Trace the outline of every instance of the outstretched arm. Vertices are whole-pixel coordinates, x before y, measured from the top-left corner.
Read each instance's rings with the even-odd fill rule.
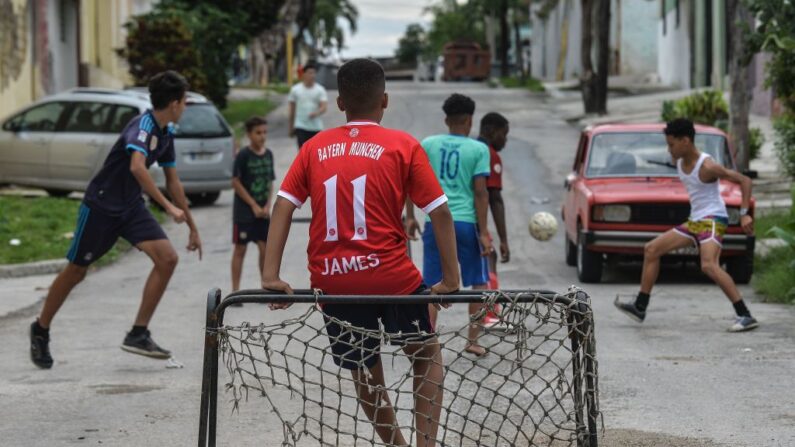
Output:
[[[199,259],[202,260],[202,244],[197,227],[194,222],[183,187],[177,173],[176,168],[170,167],[163,168],[166,179],[166,186],[169,194],[177,205],[184,213],[186,222],[190,230],[189,239],[187,249],[190,251],[198,251]]]
[[[431,288],[432,292],[437,294],[452,293],[459,289],[460,276],[457,255],[457,248],[453,218],[448,205],[445,203],[432,210],[429,214],[433,228],[436,244],[440,255],[442,274],[442,280]]]
[[[293,212],[297,208],[292,202],[278,196],[272,213],[265,253],[262,287],[265,289],[284,292],[291,295],[293,291],[289,284],[280,279],[280,269],[286,243],[289,233],[291,225]],[[270,309],[281,309],[289,307],[292,303],[272,303]]]
[[[751,204],[752,182],[750,178],[736,171],[728,169],[708,158],[703,164],[703,169],[709,178],[714,179],[724,179],[740,185],[742,194],[741,209],[748,210]],[[744,231],[748,234],[753,233],[753,218],[747,213],[741,216],[741,225]]]
[[[476,176],[473,180],[473,185],[474,191],[477,222],[480,234],[479,238],[482,246],[482,256],[488,256],[492,250],[492,243],[488,233],[488,216],[489,194],[486,185],[486,176]]]
[[[508,244],[505,215],[505,208],[503,199],[501,194],[501,190],[496,188],[488,188],[489,198],[489,203],[492,214],[500,241],[500,246],[501,262],[505,263],[510,260],[510,252]]]
[[[418,222],[416,219],[414,211],[414,206],[410,198],[407,197],[405,204],[406,217],[404,225],[407,236],[410,240],[418,240],[416,233],[421,233],[420,227]]]
[[[148,195],[164,209],[168,215],[172,217],[177,223],[181,223],[185,221],[185,213],[168,200],[160,191],[151,177],[146,166],[146,156],[138,151],[133,151],[131,155],[130,167],[130,171],[145,193]]]

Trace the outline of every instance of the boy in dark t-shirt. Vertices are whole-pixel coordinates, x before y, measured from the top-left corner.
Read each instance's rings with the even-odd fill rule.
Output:
[[[146,281],[140,307],[133,326],[121,345],[124,351],[159,359],[170,359],[170,352],[157,345],[153,340],[148,329],[148,325],[173,273],[179,257],[160,225],[147,209],[142,194],[146,193],[178,223],[186,222],[190,230],[188,250],[198,252],[201,260],[201,241],[189,209],[182,185],[176,171],[173,123],[178,122],[186,106],[186,93],[189,85],[182,76],[172,70],[156,74],[149,82],[150,97],[153,108],[134,118],[128,123],[109,153],[101,169],[88,185],[80,210],[72,244],[67,256],[69,263],[58,275],[49,289],[45,302],[38,318],[30,327],[30,358],[36,366],[47,369],[53,366],[53,360],[49,350],[49,330],[52,320],[75,286],[83,280],[90,265],[102,257],[121,236],[151,258],[154,265]],[[162,194],[147,170],[155,162],[163,169],[171,201]]]
[[[233,210],[233,241],[235,245],[232,261],[232,291],[239,290],[243,262],[249,241],[256,243],[259,250],[259,271],[261,276],[263,270],[265,249],[270,219],[270,199],[272,195],[273,182],[275,178],[272,152],[265,147],[267,132],[267,122],[264,118],[255,116],[247,120],[245,124],[250,144],[239,152],[235,160],[232,185],[235,191]]]

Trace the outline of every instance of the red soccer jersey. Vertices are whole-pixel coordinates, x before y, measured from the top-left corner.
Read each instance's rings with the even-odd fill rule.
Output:
[[[499,189],[500,191],[502,188],[502,173],[503,167],[499,153],[490,146],[489,145],[490,153],[490,162],[491,166],[489,178],[488,176],[487,181],[487,188]]]
[[[312,217],[309,229],[308,255],[311,285],[329,294],[381,294],[390,295],[409,294],[419,287],[423,278],[407,254],[406,237],[401,217],[406,196],[427,213],[448,201],[419,142],[405,132],[384,128],[374,122],[351,122],[346,125],[321,132],[305,144],[283,180],[278,195],[299,207],[311,196]]]

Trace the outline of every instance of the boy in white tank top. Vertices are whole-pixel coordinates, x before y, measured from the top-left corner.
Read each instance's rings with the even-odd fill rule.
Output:
[[[748,213],[751,196],[751,179],[737,172],[727,169],[715,161],[707,154],[699,152],[694,144],[695,130],[692,122],[686,119],[677,119],[667,123],[665,131],[669,151],[676,164],[678,175],[688,192],[691,206],[691,214],[688,221],[662,234],[645,245],[644,260],[640,290],[634,303],[623,303],[616,300],[614,306],[638,322],[643,322],[652,287],[658,276],[661,257],[679,248],[683,248],[694,244],[699,249],[702,271],[716,282],[732,303],[737,316],[734,324],[729,329],[730,333],[757,329],[758,323],[751,315],[730,275],[721,269],[719,261],[723,235],[728,225],[728,215],[719,188],[719,180],[724,179],[739,184],[742,190],[741,217],[741,226],[747,234],[753,233],[753,219]]]

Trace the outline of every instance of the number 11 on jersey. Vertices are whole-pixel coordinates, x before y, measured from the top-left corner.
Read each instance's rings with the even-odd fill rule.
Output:
[[[354,235],[351,240],[367,240],[367,233],[365,207],[365,196],[367,175],[365,174],[351,181],[353,191]],[[336,174],[324,182],[325,190],[326,220],[326,225],[327,229],[325,242],[339,241],[339,234],[337,214],[337,182],[338,176]]]

